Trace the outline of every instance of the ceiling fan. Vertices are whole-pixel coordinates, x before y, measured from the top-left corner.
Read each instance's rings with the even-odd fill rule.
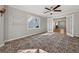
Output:
[[[2,8],[2,10],[0,10],[1,15],[1,17],[4,12],[5,14],[6,9]]]
[[[62,5],[57,5],[56,7],[55,5],[54,9],[52,5],[50,8],[45,7],[46,11],[47,10],[49,11],[44,12],[44,14],[50,12],[50,15],[54,14],[51,12],[61,12],[63,10],[57,10],[57,8],[58,8]]]

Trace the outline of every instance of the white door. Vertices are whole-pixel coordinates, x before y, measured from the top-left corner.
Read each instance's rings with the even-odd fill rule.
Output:
[[[73,25],[73,15],[70,15],[66,17],[66,29],[67,35],[74,37],[72,36],[74,36],[73,33],[73,28],[74,30]]]
[[[52,18],[49,18],[47,21],[47,31],[49,32],[53,32],[55,25],[55,24]]]

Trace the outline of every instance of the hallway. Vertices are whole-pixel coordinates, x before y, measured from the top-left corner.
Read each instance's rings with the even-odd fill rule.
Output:
[[[65,17],[63,18],[54,19],[55,25],[54,33],[55,32],[57,32],[62,34],[66,34],[66,18]]]

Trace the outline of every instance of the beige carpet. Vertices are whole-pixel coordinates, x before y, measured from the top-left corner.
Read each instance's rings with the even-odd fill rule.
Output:
[[[75,37],[73,38],[66,35],[61,34],[57,33],[43,33],[45,34],[41,34],[37,35],[24,38],[12,41],[8,42],[5,43],[5,46],[4,46],[0,48],[0,52],[5,53],[15,53],[19,51],[25,50],[26,51],[28,49],[38,49],[38,48],[49,53],[78,53],[79,51],[79,38]]]

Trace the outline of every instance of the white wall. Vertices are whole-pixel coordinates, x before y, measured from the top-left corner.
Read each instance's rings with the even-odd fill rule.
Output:
[[[0,13],[0,45],[4,44],[3,39],[4,41],[4,17],[3,15],[2,17]]]
[[[79,37],[79,12],[78,12],[74,14],[74,35]]]
[[[5,34],[6,40],[10,40],[18,38],[27,36],[32,35],[43,32],[46,32],[47,30],[47,19],[46,18],[38,16],[39,17],[40,17],[40,29],[33,29],[31,30],[27,29],[27,20],[32,16],[37,16],[35,15],[22,11],[21,10],[10,7],[7,7],[7,10],[5,16],[5,26],[6,26],[5,30],[6,30]],[[35,12],[35,11],[34,10],[34,12]]]

